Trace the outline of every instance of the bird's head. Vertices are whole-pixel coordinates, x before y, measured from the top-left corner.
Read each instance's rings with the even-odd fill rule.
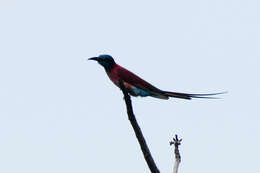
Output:
[[[104,54],[102,55],[97,56],[99,57],[94,57],[87,59],[90,60],[94,60],[96,61],[105,68],[106,71],[109,72],[112,70],[115,64],[115,62],[112,56]]]

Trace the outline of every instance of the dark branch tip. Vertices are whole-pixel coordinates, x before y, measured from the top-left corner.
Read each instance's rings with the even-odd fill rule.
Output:
[[[174,139],[173,137],[173,141],[170,141],[170,145],[174,145],[173,144],[176,146],[182,145],[181,144],[182,139],[178,139],[178,137],[176,134]]]

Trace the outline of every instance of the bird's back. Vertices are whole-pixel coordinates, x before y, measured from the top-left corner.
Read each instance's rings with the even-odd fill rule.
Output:
[[[146,81],[141,78],[135,74],[121,66],[117,64],[116,64],[112,70],[111,72],[107,72],[108,75],[112,82],[119,87],[119,80],[122,80],[125,84],[127,88],[131,87],[135,87],[152,93],[150,94],[155,96],[162,92],[162,91]]]

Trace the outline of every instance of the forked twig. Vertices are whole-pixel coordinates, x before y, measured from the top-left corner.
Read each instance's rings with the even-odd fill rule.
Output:
[[[174,139],[173,137],[173,141],[170,141],[170,145],[174,145],[175,147],[174,154],[175,152],[175,161],[174,166],[173,173],[178,173],[178,171],[179,165],[181,161],[181,157],[179,151],[179,145],[181,145],[181,143],[182,139],[178,139],[178,137],[176,134]]]

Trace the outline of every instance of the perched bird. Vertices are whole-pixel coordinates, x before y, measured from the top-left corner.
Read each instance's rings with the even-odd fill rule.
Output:
[[[169,97],[181,98],[182,99],[203,98],[216,98],[214,97],[209,97],[216,95],[224,93],[224,92],[220,93],[204,94],[192,94],[175,92],[165,91],[159,89],[144,80],[128,70],[117,64],[115,62],[112,56],[108,55],[99,55],[101,56],[89,58],[89,60],[94,60],[98,62],[99,64],[103,66],[107,74],[110,79],[116,86],[120,87],[119,81],[121,80],[123,83],[128,93],[133,96],[139,96],[144,97],[149,96],[162,99],[169,99]]]

